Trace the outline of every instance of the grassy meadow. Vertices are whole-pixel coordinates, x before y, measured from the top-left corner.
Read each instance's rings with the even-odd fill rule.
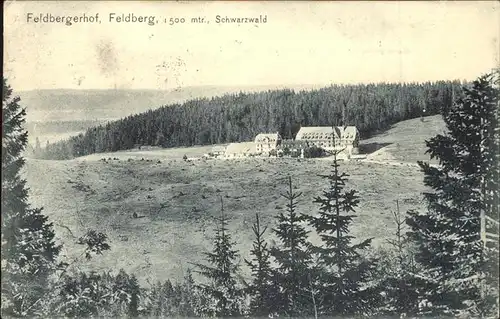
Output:
[[[163,149],[96,154],[67,161],[28,160],[25,170],[33,206],[44,207],[44,211],[54,223],[57,235],[65,243],[63,253],[70,259],[80,256],[83,250],[75,241],[90,228],[106,233],[112,249],[92,260],[77,263],[78,267],[87,270],[116,270],[122,268],[137,275],[141,282],[180,278],[191,262],[203,261],[203,253],[210,249],[215,217],[220,213],[220,196],[223,198],[225,211],[231,218],[230,229],[242,255],[241,265],[250,252],[252,239],[251,225],[256,213],[260,214],[264,224],[273,227],[273,217],[285,208],[286,201],[279,194],[286,192],[288,175],[292,177],[295,190],[302,193],[298,207],[299,211],[308,214],[316,214],[318,207],[312,200],[328,185],[317,175],[328,173],[332,159],[251,158],[226,160],[222,159],[201,160],[201,156],[211,150],[211,146],[185,148]],[[401,211],[425,208],[421,196],[425,188],[422,181],[423,176],[415,162],[427,159],[424,141],[445,129],[439,116],[427,117],[423,123],[418,119],[401,122],[386,132],[361,143],[384,146],[368,156],[368,160],[341,162],[341,170],[350,175],[347,187],[359,191],[360,201],[352,231],[360,239],[374,236],[374,245],[383,245],[396,228],[391,218],[398,199]],[[183,162],[184,153],[191,159]],[[269,236],[271,246],[274,238]],[[139,218],[132,218],[134,212]]]

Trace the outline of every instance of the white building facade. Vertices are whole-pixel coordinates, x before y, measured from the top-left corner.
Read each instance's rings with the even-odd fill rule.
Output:
[[[256,148],[256,152],[259,153],[267,153],[267,154],[273,150],[276,150],[281,141],[281,137],[279,133],[261,133],[256,136],[256,137],[254,141]]]
[[[301,127],[295,138],[298,141],[307,141],[310,145],[314,145],[329,151],[340,151],[349,157],[353,154],[357,154],[357,150],[359,142],[359,132],[355,126],[335,127],[319,126],[317,127]]]

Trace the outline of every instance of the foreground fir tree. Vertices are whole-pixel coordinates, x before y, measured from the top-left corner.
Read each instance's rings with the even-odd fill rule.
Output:
[[[116,301],[114,303],[119,302],[117,303],[123,304],[127,308],[120,311],[120,314],[125,312],[129,317],[133,318],[138,317],[139,313],[139,309],[140,287],[136,278],[135,275],[130,275],[126,273],[122,268],[115,278],[114,283],[112,287],[112,291]]]
[[[19,105],[20,97],[12,97],[12,89],[3,78],[2,103],[2,187],[1,214],[2,218],[1,242],[2,264],[1,268],[2,276],[2,316],[26,316],[36,314],[41,305],[41,301],[48,288],[49,278],[57,268],[56,260],[61,247],[55,244],[53,227],[41,210],[30,207],[28,200],[28,191],[25,180],[20,176],[20,171],[25,162],[21,155],[27,144],[27,133],[22,126],[25,121],[26,111]]]
[[[168,280],[163,283],[159,281],[155,284],[152,285],[149,291],[149,315],[155,317],[170,317],[174,315],[174,305],[179,303],[178,298],[176,298],[177,295],[174,290],[174,287],[171,282]]]
[[[379,313],[386,316],[412,317],[418,314],[418,280],[412,274],[419,272],[418,265],[414,260],[414,254],[412,244],[409,240],[406,234],[406,219],[399,209],[399,202],[396,200],[397,209],[393,214],[396,230],[392,238],[386,240],[389,245],[389,249],[383,248],[380,255],[378,265],[379,271],[380,285],[382,292],[383,300],[379,309]]]
[[[137,280],[134,275],[130,275],[121,269],[116,276],[109,273],[110,272],[100,274],[95,272],[86,273],[82,272],[75,273],[73,276],[67,276],[63,278],[62,286],[58,294],[54,296],[52,302],[54,306],[48,318],[73,317],[79,318],[86,317],[118,318],[128,318],[140,317],[146,314],[143,310],[143,297],[147,294],[140,287]]]
[[[363,257],[362,251],[370,247],[371,238],[356,244],[351,243],[355,238],[349,233],[349,229],[355,217],[354,213],[359,201],[355,190],[344,190],[348,174],[339,172],[339,166],[335,152],[332,168],[330,175],[319,175],[328,180],[328,187],[321,196],[316,197],[314,202],[320,204],[319,213],[315,216],[309,217],[309,222],[321,239],[323,245],[311,247],[318,257],[319,269],[319,280],[322,284],[319,293],[322,302],[319,311],[320,315],[344,316],[362,314],[368,314],[376,305],[376,294],[369,284],[376,262]]]
[[[262,227],[260,223],[259,215],[256,213],[256,220],[252,227],[255,238],[251,252],[252,258],[250,261],[244,260],[251,269],[252,281],[248,288],[249,293],[251,297],[250,308],[250,314],[253,316],[263,317],[273,313],[274,307],[274,303],[276,299],[277,291],[272,271],[270,259],[270,252],[265,241],[264,237],[267,227]]]
[[[198,309],[201,309],[201,299],[193,278],[191,269],[188,268],[182,282],[176,285],[173,293],[175,301],[174,303],[176,306],[176,311],[172,313],[177,316],[186,317],[194,317],[198,313]]]
[[[288,316],[293,316],[312,315],[314,307],[309,290],[311,281],[308,275],[312,261],[310,253],[308,251],[308,233],[303,225],[308,218],[304,215],[296,212],[297,198],[301,196],[301,193],[294,193],[291,178],[289,178],[289,188],[286,194],[281,194],[288,202],[286,206],[286,213],[280,212],[276,218],[278,225],[273,231],[278,238],[279,244],[270,250],[272,256],[278,267],[274,270],[279,286],[280,291],[279,296],[275,301],[274,312]]]
[[[484,315],[498,308],[498,250],[493,247],[485,248],[481,238],[481,214],[498,223],[499,161],[499,130],[498,113],[499,95],[498,74],[483,76],[473,82],[471,88],[464,88],[464,94],[443,116],[448,130],[446,134],[438,135],[426,142],[431,158],[439,159],[439,165],[435,167],[423,162],[419,163],[425,175],[424,184],[434,190],[423,194],[429,206],[426,212],[411,212],[408,223],[411,228],[410,236],[418,245],[417,259],[426,269],[425,273],[418,277],[426,283],[421,287],[423,311],[430,314],[464,312],[468,314]],[[498,248],[498,236],[494,242]]]
[[[214,243],[213,251],[205,254],[210,265],[196,264],[199,270],[197,272],[207,279],[209,283],[200,285],[199,287],[203,293],[206,300],[205,304],[200,311],[202,315],[224,317],[241,315],[243,302],[242,293],[238,286],[237,277],[238,266],[236,262],[238,254],[234,247],[235,243],[232,240],[227,227],[228,220],[224,213],[223,201],[221,197],[221,215],[218,221]]]

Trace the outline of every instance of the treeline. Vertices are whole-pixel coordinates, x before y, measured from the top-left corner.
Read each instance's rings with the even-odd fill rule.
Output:
[[[422,116],[441,113],[444,108],[451,106],[453,98],[461,93],[461,85],[459,81],[443,81],[418,84],[380,84],[333,86],[317,90],[295,92],[291,90],[281,90],[247,94],[232,94],[209,99],[196,99],[184,103],[166,106],[89,129],[84,133],[67,140],[48,145],[44,152],[38,152],[38,157],[49,159],[64,159],[96,153],[131,149],[138,145],[155,145],[165,147],[172,147],[215,144],[253,140],[258,133],[278,131],[285,138],[293,138],[301,126],[347,125],[356,125],[362,136],[366,137],[373,133],[387,128],[396,122]]]
[[[452,106],[443,110],[443,117],[449,133],[436,136],[427,141],[428,153],[439,160],[437,168],[419,161],[428,191],[423,195],[428,205],[425,211],[393,212],[396,229],[386,248],[377,251],[371,244],[371,238],[355,238],[350,229],[359,221],[355,215],[363,199],[356,190],[349,187],[348,175],[343,173],[334,154],[331,170],[317,177],[326,181],[314,200],[316,211],[303,213],[300,190],[290,178],[282,194],[286,209],[277,211],[272,225],[261,225],[257,208],[253,229],[254,237],[249,259],[244,261],[251,271],[250,280],[241,277],[242,266],[238,261],[241,254],[235,247],[222,198],[211,250],[205,253],[205,263],[193,263],[181,282],[164,281],[141,287],[134,274],[86,273],[78,269],[79,259],[69,262],[60,262],[61,246],[54,242],[55,235],[51,224],[41,210],[30,208],[25,182],[19,174],[24,163],[21,153],[26,144],[27,133],[21,128],[25,112],[18,107],[19,98],[10,98],[10,89],[4,81],[2,159],[3,182],[2,188],[2,317],[316,317],[430,317],[499,318],[498,264],[499,249],[498,234],[500,181],[499,77],[485,76],[476,80]],[[82,246],[81,258],[92,259],[110,249],[105,234],[90,230],[76,242]],[[274,246],[267,246],[271,233],[277,239]]]
[[[95,120],[64,120],[66,121],[34,122],[28,122],[25,126],[27,131],[30,132],[30,135],[43,134],[53,134],[62,133],[83,131],[91,127],[99,125],[101,121]]]

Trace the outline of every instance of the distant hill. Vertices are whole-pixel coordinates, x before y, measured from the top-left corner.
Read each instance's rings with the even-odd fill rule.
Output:
[[[51,143],[77,135],[94,126],[157,108],[198,98],[208,98],[242,92],[256,92],[288,88],[296,90],[308,90],[321,87],[317,85],[305,85],[283,86],[261,85],[263,86],[243,86],[239,87],[223,86],[205,86],[187,87],[174,90],[131,90],[127,89],[105,90],[81,90],[63,89],[22,91],[16,92],[20,97],[23,105],[27,110],[27,123],[26,128],[29,133],[29,143],[34,145],[37,137],[43,147],[47,141]]]
[[[20,91],[16,93],[21,97],[23,106],[27,107],[27,122],[83,121],[87,122],[115,120],[133,114],[139,113],[162,106],[177,103],[182,103],[188,100],[205,97],[209,98],[226,94],[245,92],[255,92],[287,88],[298,90],[308,90],[321,87],[317,85],[303,85],[281,86],[263,85],[261,86],[243,86],[239,87],[223,86],[202,86],[188,87],[171,90],[133,90],[127,89],[105,90],[79,90],[63,89]]]

